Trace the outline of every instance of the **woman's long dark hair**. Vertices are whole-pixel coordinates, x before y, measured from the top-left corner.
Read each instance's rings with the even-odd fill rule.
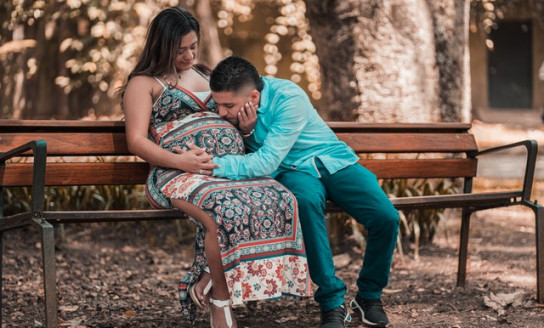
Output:
[[[161,11],[152,21],[148,29],[146,40],[145,44],[139,59],[134,69],[129,75],[128,80],[135,75],[160,76],[175,71],[174,60],[182,39],[182,37],[193,31],[199,36],[200,27],[198,22],[194,16],[186,10],[179,7],[171,7]]]
[[[198,22],[192,14],[183,8],[177,7],[171,7],[161,11],[157,16],[153,18],[147,32],[146,41],[141,54],[134,69],[132,70],[127,79],[127,83],[133,77],[138,75],[153,76],[161,76],[169,73],[175,71],[174,59],[179,48],[182,38],[193,30],[196,34],[198,39],[200,39],[200,27]],[[206,66],[198,65],[198,69],[204,73],[209,75],[210,71]],[[120,90],[121,96],[123,96],[126,84]]]

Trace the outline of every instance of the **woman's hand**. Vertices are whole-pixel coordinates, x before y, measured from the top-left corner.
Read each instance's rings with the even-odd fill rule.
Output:
[[[253,131],[256,124],[257,116],[257,107],[251,102],[246,102],[243,106],[238,113],[239,123],[239,128],[243,135],[247,136],[251,135]]]
[[[182,149],[178,147],[174,147],[173,149],[176,153],[180,155],[180,163],[177,168],[189,173],[192,173],[206,175],[212,175],[213,169],[219,167],[219,165],[212,162],[213,156],[207,153],[205,149],[197,146],[193,144],[187,144],[189,150]]]

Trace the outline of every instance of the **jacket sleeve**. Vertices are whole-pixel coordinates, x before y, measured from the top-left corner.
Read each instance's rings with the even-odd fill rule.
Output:
[[[214,158],[213,162],[221,166],[213,171],[213,176],[228,178],[234,180],[249,179],[258,177],[271,175],[280,165],[293,146],[305,126],[307,122],[307,112],[309,104],[303,96],[291,97],[275,108],[273,110],[272,124],[261,148],[254,152],[243,155],[228,155],[218,158]]]

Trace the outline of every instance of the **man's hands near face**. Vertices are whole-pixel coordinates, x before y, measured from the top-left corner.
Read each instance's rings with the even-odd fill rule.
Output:
[[[246,136],[251,135],[254,129],[256,123],[257,117],[257,107],[251,102],[246,102],[243,107],[241,107],[238,113],[239,124],[239,128],[243,135]]]

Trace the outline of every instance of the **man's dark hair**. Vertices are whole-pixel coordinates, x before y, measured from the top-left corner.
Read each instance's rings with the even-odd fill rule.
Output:
[[[221,92],[225,91],[236,92],[247,86],[253,86],[260,92],[263,88],[263,82],[255,66],[250,62],[240,57],[234,56],[226,58],[219,63],[217,65],[213,70],[210,76],[210,87],[213,92]]]

